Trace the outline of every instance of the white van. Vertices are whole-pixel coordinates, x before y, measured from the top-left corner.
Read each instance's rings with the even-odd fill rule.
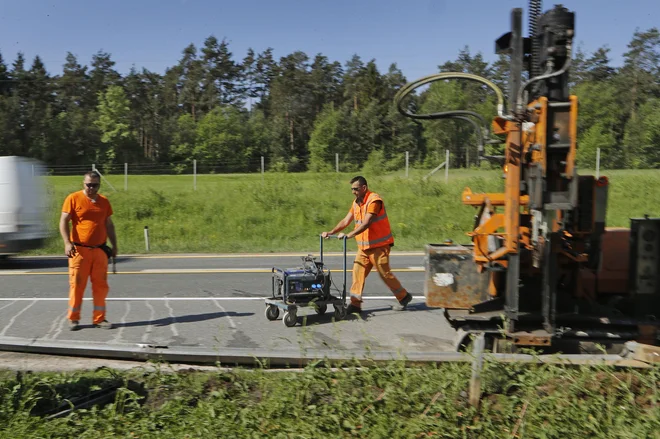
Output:
[[[42,247],[48,235],[46,187],[43,164],[39,161],[27,158],[14,156],[2,156],[0,160],[0,256],[6,256]]]

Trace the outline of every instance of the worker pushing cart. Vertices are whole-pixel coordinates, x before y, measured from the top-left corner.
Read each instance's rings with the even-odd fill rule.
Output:
[[[322,233],[322,237],[327,238],[344,229],[354,222],[356,228],[347,234],[339,233],[337,238],[356,238],[358,248],[353,267],[353,280],[350,292],[350,304],[347,309],[347,313],[361,313],[362,294],[367,276],[374,267],[399,303],[392,307],[394,311],[404,311],[412,299],[412,295],[403,287],[391,270],[389,262],[390,249],[394,245],[394,241],[384,202],[378,194],[369,190],[366,179],[361,176],[357,176],[350,180],[351,190],[355,198],[348,213],[331,231]]]
[[[298,307],[313,307],[318,315],[326,314],[328,304],[333,306],[335,320],[342,320],[347,316],[346,297],[346,237],[343,238],[343,285],[339,296],[332,295],[331,290],[332,283],[330,270],[325,267],[323,256],[323,245],[324,237],[320,235],[320,262],[310,255],[302,257],[303,263],[302,267],[284,269],[273,267],[272,272],[272,298],[265,300],[266,306],[265,315],[268,320],[276,320],[279,316],[280,310],[284,311],[283,322],[285,326],[290,327],[295,326],[297,322],[297,313]]]

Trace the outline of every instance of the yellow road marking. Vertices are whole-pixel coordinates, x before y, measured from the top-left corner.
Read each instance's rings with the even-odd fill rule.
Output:
[[[146,269],[135,271],[120,271],[113,274],[133,275],[171,274],[207,274],[214,273],[237,274],[271,273],[272,269],[170,269]],[[68,275],[68,272],[61,272],[0,272],[0,276],[33,276],[56,275]],[[398,269],[392,269],[392,272],[423,272],[423,268],[400,268]],[[337,269],[331,269],[331,273],[343,273],[343,270]],[[111,271],[107,274],[113,275]]]
[[[252,254],[225,254],[203,255],[126,255],[125,257],[132,259],[188,259],[237,258],[261,258],[284,257],[299,257],[306,256],[310,254],[317,257],[320,256],[312,252],[313,253],[286,253]],[[424,256],[424,252],[392,252],[391,256]],[[343,256],[343,252],[324,252],[324,257],[328,256],[339,257]],[[357,253],[353,251],[351,252],[347,252],[347,256],[353,256]]]

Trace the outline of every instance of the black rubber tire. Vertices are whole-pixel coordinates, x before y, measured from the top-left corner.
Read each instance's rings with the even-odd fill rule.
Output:
[[[280,310],[279,312],[279,308],[275,305],[268,305],[265,311],[265,315],[268,320],[272,321],[276,320],[279,316]]]
[[[285,311],[283,318],[283,322],[286,327],[292,327],[296,325],[297,323],[297,313],[291,311],[287,311],[286,313]]]
[[[347,311],[346,307],[342,306],[335,306],[334,313],[334,317],[336,321],[339,321],[345,319],[347,315]]]

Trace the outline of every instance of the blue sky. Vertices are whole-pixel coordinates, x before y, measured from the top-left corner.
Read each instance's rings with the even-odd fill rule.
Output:
[[[68,50],[74,53],[81,64],[89,64],[93,54],[100,50],[110,52],[119,72],[125,75],[133,65],[161,73],[168,67],[177,63],[185,46],[193,42],[199,49],[208,35],[227,40],[236,60],[241,60],[250,46],[258,53],[272,46],[277,58],[301,49],[311,57],[320,52],[333,61],[344,63],[355,53],[366,61],[374,57],[381,71],[386,71],[391,62],[396,62],[409,81],[436,72],[439,64],[456,58],[459,50],[467,45],[473,54],[481,52],[488,61],[494,60],[494,41],[510,28],[510,10],[521,6],[524,11],[524,27],[526,35],[528,0],[420,0],[416,1],[370,0],[230,0],[0,0],[0,52],[8,66],[13,62],[18,51],[24,52],[30,66],[35,55],[40,55],[50,73],[59,74]],[[576,13],[576,38],[578,45],[589,53],[604,45],[610,46],[613,65],[620,65],[627,45],[637,28],[643,31],[660,24],[660,0],[632,0],[613,2],[602,0],[563,0],[562,4]],[[556,3],[545,0],[542,8],[547,11]]]

